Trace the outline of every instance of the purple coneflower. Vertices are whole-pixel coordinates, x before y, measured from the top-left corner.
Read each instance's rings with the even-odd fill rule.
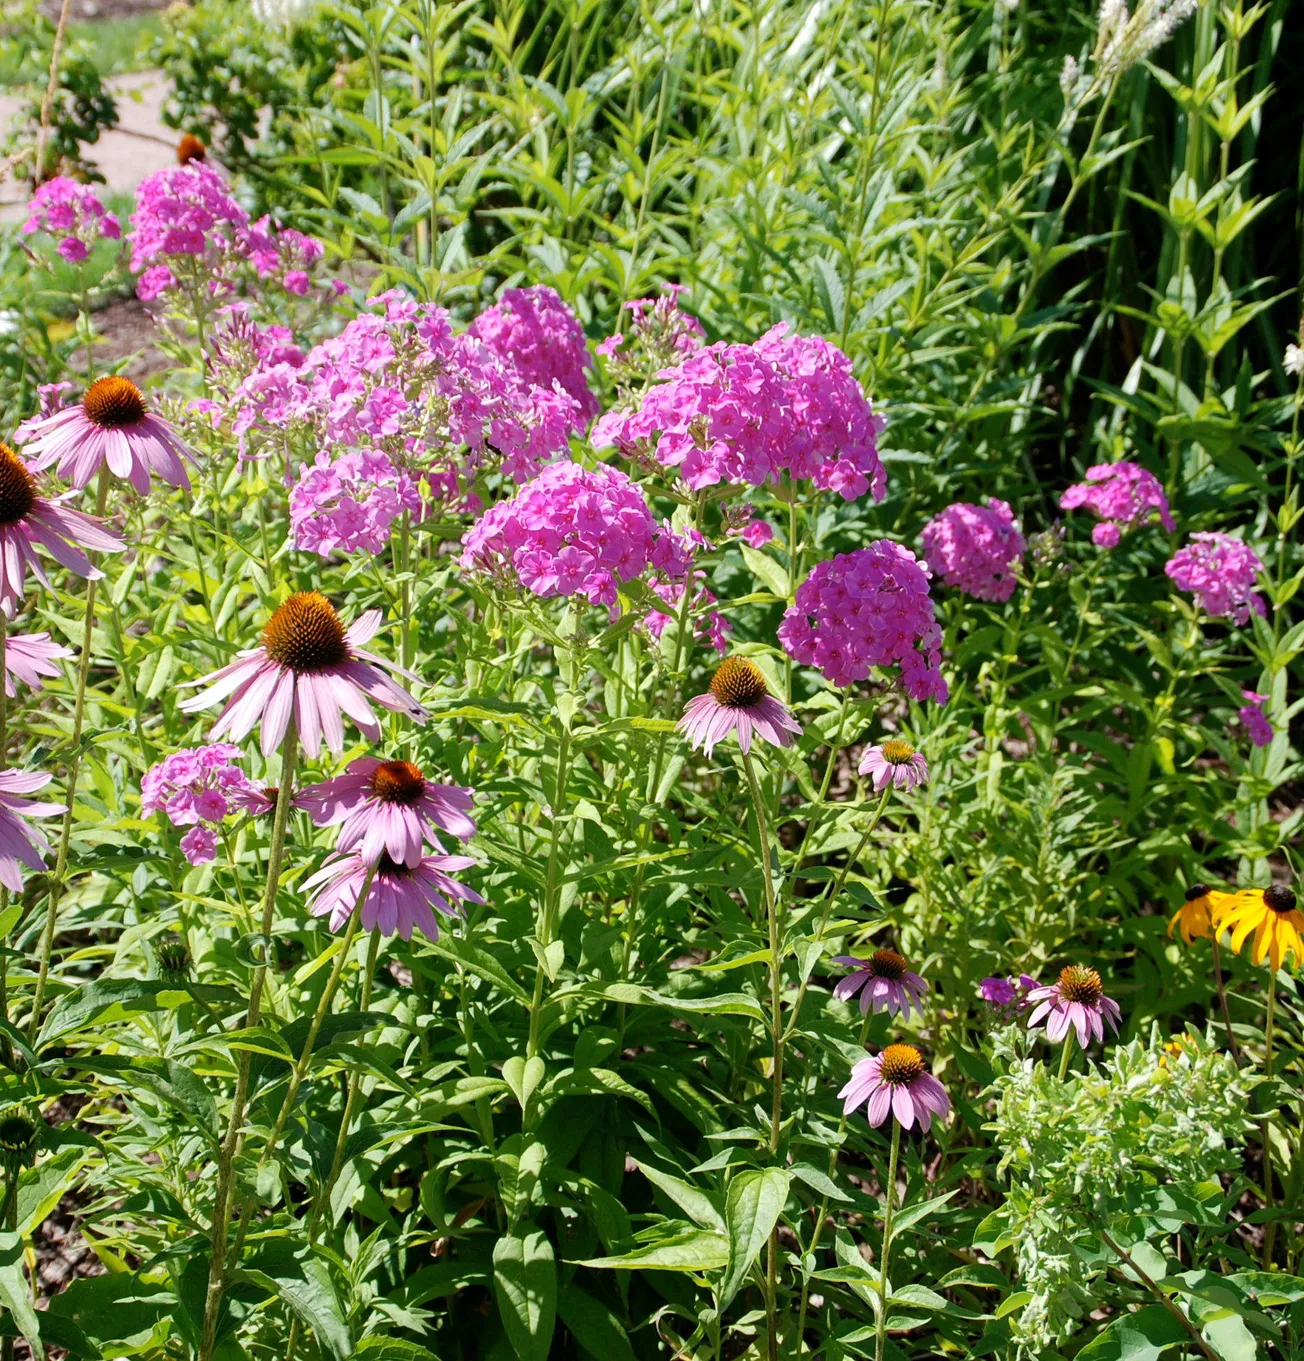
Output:
[[[336,849],[342,854],[358,849],[367,864],[377,863],[384,852],[394,861],[414,867],[420,864],[426,843],[440,850],[439,829],[465,841],[476,833],[476,824],[468,815],[473,806],[472,790],[428,780],[417,766],[404,760],[382,761],[372,756],[353,760],[345,774],[302,789],[295,805],[308,811],[318,826],[342,825]]]
[[[866,750],[858,768],[859,774],[871,776],[874,791],[881,792],[891,785],[906,792],[927,782],[929,774],[926,758],[904,740],[892,739],[880,745],[872,746]]]
[[[52,663],[74,656],[72,650],[52,642],[49,632],[11,636],[4,640],[4,682],[6,696],[13,697],[16,692],[16,679],[34,690],[43,688],[43,679],[59,677],[60,669]]]
[[[149,412],[144,395],[134,382],[118,375],[97,379],[89,386],[80,402],[28,423],[21,433],[34,468],[42,469],[57,462],[59,474],[77,488],[86,487],[105,462],[115,476],[126,478],[141,495],[149,493],[152,473],[171,484],[188,490],[190,485],[183,461],[192,453],[166,421]]]
[[[34,802],[26,796],[44,788],[53,777],[48,772],[0,771],[0,883],[14,893],[21,893],[23,886],[19,862],[38,872],[46,868],[41,854],[50,852],[50,845],[39,830],[27,825],[23,818],[54,816],[66,812],[65,805]]]
[[[366,931],[377,927],[384,934],[410,939],[415,927],[432,940],[438,939],[439,932],[434,911],[451,918],[462,914],[458,902],[484,903],[484,899],[450,874],[476,863],[468,856],[425,855],[415,867],[400,863],[383,853],[374,868],[361,855],[333,856],[302,885],[313,893],[307,906],[313,916],[329,916],[331,930],[338,931],[350,918],[369,875],[373,875],[361,910],[361,924]]]
[[[1096,970],[1086,966],[1072,965],[1064,968],[1055,984],[1036,987],[1027,996],[1026,1001],[1034,1008],[1028,1019],[1029,1029],[1034,1028],[1045,1021],[1047,1040],[1057,1043],[1065,1039],[1071,1027],[1075,1030],[1080,1046],[1085,1049],[1091,1037],[1102,1041],[1104,1037],[1104,1022],[1108,1022],[1112,1030],[1117,1031],[1121,1015],[1118,1005],[1104,995],[1101,977]]]
[[[910,1018],[912,1004],[922,1017],[924,996],[929,984],[919,975],[909,970],[907,960],[892,949],[880,948],[867,959],[851,956],[836,956],[833,962],[847,966],[855,971],[838,981],[833,994],[838,1000],[847,1000],[860,993],[860,1011],[866,1015],[871,1009]]]
[[[695,697],[688,702],[678,725],[694,748],[701,747],[709,758],[715,745],[732,731],[736,732],[740,748],[745,754],[749,752],[753,733],[776,746],[787,747],[803,729],[782,702],[770,695],[763,675],[755,663],[746,658],[728,657],[715,671],[706,693]]]
[[[985,1002],[995,1007],[1006,1007],[1026,1004],[1028,994],[1038,986],[1036,979],[1025,973],[1016,977],[989,977],[982,980],[980,986],[980,995]]]
[[[328,599],[316,592],[301,592],[290,597],[274,612],[264,629],[260,646],[241,654],[235,662],[194,683],[208,687],[179,706],[187,713],[196,712],[224,699],[227,703],[208,737],[213,742],[225,735],[238,743],[261,722],[261,750],[268,757],[280,746],[292,717],[304,751],[311,757],[318,753],[323,737],[332,752],[339,754],[344,746],[343,716],[347,715],[370,740],[378,741],[382,735],[369,699],[424,724],[428,714],[409,693],[382,673],[380,666],[410,674],[360,648],[380,629],[381,612],[369,610],[346,629]]]
[[[928,1131],[933,1116],[945,1117],[950,1108],[949,1098],[942,1084],[927,1072],[920,1052],[912,1045],[897,1043],[887,1046],[879,1055],[865,1058],[854,1065],[849,1081],[838,1094],[844,1102],[844,1114],[848,1115],[861,1105],[867,1103],[869,1124],[879,1126],[892,1113],[903,1128],[909,1129],[917,1122],[922,1131]]]
[[[0,443],[0,607],[11,618],[25,593],[26,572],[29,568],[43,585],[50,585],[35,550],[38,544],[66,569],[84,578],[98,578],[101,574],[82,550],[119,552],[125,544],[90,517],[39,495],[37,483],[28,466],[6,445]]]

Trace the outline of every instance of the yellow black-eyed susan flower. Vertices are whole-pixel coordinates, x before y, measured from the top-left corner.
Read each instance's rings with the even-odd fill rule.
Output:
[[[1283,885],[1274,885],[1267,888],[1244,889],[1232,894],[1217,893],[1211,897],[1212,925],[1219,933],[1230,930],[1232,949],[1239,953],[1247,939],[1253,934],[1251,956],[1255,965],[1269,959],[1274,972],[1288,955],[1293,955],[1296,965],[1304,964],[1304,913],[1299,912],[1295,891]]]
[[[1172,935],[1175,928],[1179,929],[1184,944],[1190,946],[1195,938],[1208,938],[1212,932],[1212,920],[1211,889],[1203,883],[1195,883],[1186,890],[1185,901],[1170,921],[1167,934]]]

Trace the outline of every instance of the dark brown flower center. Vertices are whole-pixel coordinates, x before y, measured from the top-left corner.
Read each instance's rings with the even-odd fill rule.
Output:
[[[884,759],[893,764],[901,764],[910,760],[915,754],[914,748],[908,742],[893,739],[882,744],[881,751]]]
[[[270,657],[281,665],[299,673],[315,673],[341,665],[350,658],[343,627],[333,606],[319,592],[301,592],[290,597],[273,614],[264,628],[262,639],[263,646]]]
[[[178,163],[183,166],[193,161],[205,161],[207,148],[199,138],[189,133],[184,133],[179,140],[176,149],[176,155]]]
[[[869,969],[873,976],[899,982],[907,970],[907,960],[898,953],[890,949],[883,948],[875,951],[868,961]]]
[[[17,1153],[28,1153],[35,1144],[37,1129],[32,1119],[19,1109],[0,1119],[0,1148]]]
[[[35,506],[37,499],[35,479],[26,466],[9,446],[0,443],[0,525],[10,525],[23,520]]]
[[[388,877],[406,877],[412,872],[410,867],[404,863],[394,861],[387,852],[382,852],[376,867],[377,876],[384,875]]]
[[[139,387],[130,380],[120,376],[111,376],[95,380],[89,387],[83,397],[83,407],[86,415],[94,424],[107,429],[117,429],[137,424],[146,414],[145,400]]]
[[[891,1044],[883,1050],[881,1058],[881,1076],[883,1081],[891,1085],[908,1085],[918,1078],[924,1071],[924,1063],[921,1055],[917,1049],[910,1045],[902,1044]]]
[[[417,802],[425,792],[426,781],[419,768],[413,764],[402,760],[395,760],[380,764],[370,778],[371,793],[380,801],[408,806]]]
[[[1209,887],[1202,883],[1197,883],[1190,886],[1185,893],[1185,901],[1190,902],[1207,896],[1210,891]]]
[[[755,663],[746,658],[730,657],[722,662],[713,676],[708,690],[723,706],[731,708],[744,708],[754,706],[768,694],[768,687],[762,674]]]
[[[1296,896],[1293,890],[1283,885],[1273,885],[1264,891],[1264,902],[1271,910],[1280,915],[1285,915],[1294,910],[1296,902]]]
[[[1094,969],[1083,966],[1067,966],[1061,971],[1058,982],[1059,992],[1064,1000],[1092,1007],[1098,1005],[1103,995],[1103,986],[1099,973]]]

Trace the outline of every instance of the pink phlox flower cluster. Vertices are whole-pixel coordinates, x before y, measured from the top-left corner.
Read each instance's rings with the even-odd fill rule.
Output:
[[[1262,561],[1249,545],[1229,534],[1218,532],[1200,532],[1192,535],[1190,543],[1178,550],[1165,566],[1165,572],[1179,589],[1195,594],[1200,609],[1212,617],[1230,617],[1240,627],[1248,623],[1251,612],[1263,616],[1266,612],[1265,600],[1254,591],[1258,576],[1265,569]]]
[[[723,613],[709,608],[718,602],[716,595],[705,585],[706,573],[696,569],[693,576],[697,590],[690,604],[690,613],[694,620],[693,633],[699,641],[711,647],[722,656],[727,652],[727,640],[733,629],[733,624]],[[651,591],[668,607],[666,612],[650,610],[643,623],[649,636],[655,641],[659,641],[665,629],[677,615],[684,595],[685,579],[669,580],[654,575],[648,582]]]
[[[514,365],[527,386],[550,389],[556,384],[574,400],[579,418],[574,428],[577,433],[599,412],[598,401],[589,387],[587,375],[592,366],[581,324],[554,289],[543,285],[505,290],[498,303],[481,312],[467,331],[509,364]]]
[[[1171,532],[1175,527],[1162,485],[1154,475],[1139,465],[1128,461],[1096,465],[1087,470],[1085,482],[1073,485],[1063,494],[1060,504],[1062,509],[1087,508],[1102,522],[1093,528],[1092,541],[1101,548],[1114,548],[1120,542],[1122,532],[1139,527],[1148,521],[1152,512],[1157,512],[1162,525]]]
[[[1247,689],[1242,689],[1242,698],[1248,702],[1238,710],[1238,718],[1255,746],[1262,747],[1270,745],[1276,732],[1264,711],[1270,697]]]
[[[144,301],[156,300],[177,285],[176,271],[185,260],[200,273],[205,286],[214,296],[231,290],[243,253],[249,215],[232,196],[224,179],[213,167],[197,160],[187,164],[167,167],[147,177],[138,188],[136,206],[131,219],[131,271],[140,274],[136,294]]]
[[[1011,507],[1001,499],[989,499],[987,506],[960,502],[948,506],[925,525],[920,539],[928,566],[945,584],[979,600],[1001,602],[1009,600],[1017,584],[1014,568],[1026,550],[1026,542],[1016,523]]]
[[[853,376],[848,358],[822,338],[793,335],[781,324],[750,345],[717,344],[697,351],[676,368],[661,371],[662,382],[652,388],[635,411],[611,411],[597,421],[592,434],[594,445],[613,445],[630,458],[653,458],[663,466],[677,468],[686,484],[695,490],[721,483],[760,485],[778,481],[784,473],[853,500],[869,491],[880,501],[885,493],[886,475],[877,453],[877,438],[884,425]]]
[[[56,239],[56,252],[67,262],[76,264],[86,260],[92,246],[100,239],[120,239],[120,224],[115,214],[106,211],[92,188],[64,176],[59,176],[40,185],[27,206],[28,217],[20,230],[25,234],[44,232]]]
[[[383,452],[373,449],[347,453],[333,460],[325,450],[318,453],[314,466],[301,465],[299,479],[289,496],[291,527],[296,547],[327,557],[338,551],[379,553],[389,540],[392,524],[405,510],[419,516],[422,506],[418,485],[408,473],[396,467]]]
[[[544,597],[582,597],[598,605],[616,606],[618,586],[642,575],[649,567],[668,576],[682,575],[687,566],[685,549],[679,537],[658,527],[639,488],[622,471],[605,464],[589,470],[570,461],[550,464],[512,498],[492,506],[463,537],[462,569],[485,573]]]
[[[391,292],[378,297],[338,335],[316,345],[298,366],[266,361],[241,380],[246,409],[236,422],[237,434],[256,425],[281,431],[286,441],[296,433],[320,445],[383,449],[392,462],[420,475],[439,478],[451,472],[470,478],[491,453],[505,476],[521,483],[568,449],[570,433],[579,422],[575,400],[559,386],[528,386],[516,368],[475,337],[454,334],[447,311]]]
[[[321,242],[294,229],[279,226],[267,215],[250,225],[244,237],[245,250],[258,278],[264,281],[275,279],[288,292],[298,296],[306,296],[311,285],[311,270],[324,257],[324,247]]]
[[[216,839],[210,828],[201,824],[219,824],[233,808],[245,806],[258,792],[243,770],[234,763],[240,759],[240,748],[228,742],[178,750],[147,771],[141,782],[141,813],[146,815],[162,811],[174,826],[194,829],[182,840],[182,850],[191,864],[208,863],[215,857]]]
[[[946,703],[949,689],[941,673],[941,637],[929,591],[929,570],[908,549],[888,540],[875,540],[865,548],[819,564],[802,583],[779,628],[778,638],[794,661],[818,668],[829,682],[843,687],[867,678],[874,666],[900,665],[902,686],[911,698]]]

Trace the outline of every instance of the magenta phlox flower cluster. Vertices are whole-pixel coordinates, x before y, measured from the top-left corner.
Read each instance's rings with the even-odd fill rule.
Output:
[[[1015,569],[1027,546],[1010,506],[1002,500],[990,498],[986,506],[969,503],[958,503],[948,506],[925,525],[921,537],[925,559],[933,573],[947,585],[979,600],[1001,602],[1009,600],[1017,584]]]
[[[299,479],[289,495],[291,527],[296,547],[327,557],[336,552],[380,552],[389,540],[392,524],[405,510],[419,516],[422,506],[418,485],[408,473],[396,467],[382,451],[372,449],[346,453],[333,460],[325,450],[318,453],[314,466],[301,465]]]
[[[1128,461],[1096,465],[1087,470],[1085,482],[1073,485],[1063,494],[1060,504],[1062,509],[1087,508],[1102,522],[1093,529],[1092,538],[1096,546],[1113,549],[1120,542],[1122,533],[1145,524],[1155,511],[1166,530],[1173,531],[1175,526],[1162,485],[1155,476],[1139,465]]]
[[[696,638],[722,655],[727,651],[728,639],[734,625],[723,613],[709,608],[719,602],[717,596],[705,585],[706,573],[696,569],[692,574],[696,589],[689,608],[694,621],[693,631]],[[681,606],[685,590],[685,578],[665,579],[655,575],[648,582],[650,589],[667,607],[667,611],[651,610],[644,620],[644,626],[649,636],[655,641],[659,641],[667,625],[671,624]]]
[[[1251,612],[1263,616],[1266,612],[1265,600],[1253,590],[1259,574],[1264,571],[1264,565],[1252,548],[1242,540],[1223,532],[1199,532],[1166,563],[1165,572],[1179,589],[1194,594],[1201,609],[1211,617],[1229,617],[1240,627],[1248,623]]]
[[[779,640],[794,661],[818,668],[829,682],[843,687],[868,678],[872,667],[900,666],[902,686],[911,698],[946,703],[949,691],[941,672],[941,631],[937,624],[929,589],[929,570],[911,551],[889,540],[875,540],[862,550],[840,555],[816,566],[800,587],[778,630]]]
[[[262,452],[298,444],[382,450],[394,465],[430,479],[436,497],[458,488],[493,457],[504,476],[521,483],[568,449],[570,433],[581,423],[574,398],[556,384],[546,387],[527,385],[515,367],[474,336],[454,334],[448,312],[393,291],[379,296],[338,335],[319,343],[297,364],[294,357],[253,355],[247,344],[240,352],[246,370],[227,386],[234,393],[232,431],[241,437],[252,431]]]
[[[615,445],[625,456],[678,469],[686,485],[695,490],[723,483],[759,485],[778,481],[785,473],[852,501],[868,491],[879,501],[885,493],[886,475],[877,451],[877,437],[885,425],[854,378],[848,357],[821,338],[796,336],[780,324],[750,345],[717,344],[696,351],[676,368],[665,370],[635,411],[612,410],[598,420],[591,435],[595,445]]]
[[[240,759],[240,748],[227,742],[178,750],[147,771],[141,783],[141,810],[144,815],[162,811],[174,826],[194,829],[182,842],[182,849],[191,864],[209,863],[215,856],[216,839],[210,828],[201,824],[219,824],[233,808],[244,806],[257,791],[245,773],[235,762]]]
[[[56,239],[56,252],[67,262],[76,264],[85,260],[98,239],[120,239],[120,224],[115,214],[106,211],[92,188],[64,176],[59,176],[40,185],[26,207],[28,216],[21,229],[24,234],[43,232]]]
[[[589,470],[571,461],[550,464],[512,498],[492,506],[463,537],[463,570],[485,573],[509,584],[516,583],[539,597],[583,597],[594,604],[616,606],[618,586],[642,575],[650,568],[668,577],[682,576],[690,561],[681,537],[657,526],[640,489],[622,471],[605,464]]]
[[[1265,714],[1265,707],[1269,701],[1269,696],[1246,689],[1241,694],[1246,703],[1238,712],[1238,717],[1244,729],[1254,745],[1258,747],[1270,746],[1275,734],[1275,730]]]
[[[258,278],[263,281],[275,280],[288,292],[297,296],[306,296],[311,286],[311,270],[324,257],[324,247],[321,242],[294,229],[277,226],[270,217],[266,215],[250,226],[244,236],[244,245],[250,262]]]
[[[178,285],[177,271],[184,268],[214,296],[231,291],[244,256],[244,240],[249,216],[231,194],[224,178],[205,162],[195,161],[154,172],[140,185],[131,222],[131,270],[140,275],[136,294],[144,301],[156,300]]]
[[[468,333],[518,370],[526,385],[550,390],[555,383],[574,400],[579,418],[574,428],[578,433],[599,411],[598,401],[588,385],[588,373],[592,366],[581,323],[555,290],[545,285],[504,290],[498,303],[483,311],[469,327]]]

